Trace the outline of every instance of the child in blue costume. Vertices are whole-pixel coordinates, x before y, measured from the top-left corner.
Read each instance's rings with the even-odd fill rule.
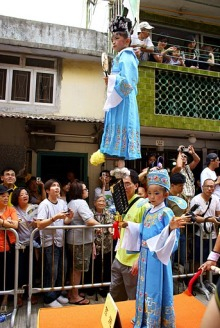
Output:
[[[175,319],[173,303],[173,286],[172,271],[170,257],[177,247],[179,236],[179,228],[184,227],[185,221],[183,218],[175,218],[174,214],[170,208],[166,207],[164,201],[169,196],[170,182],[167,170],[153,170],[147,175],[148,199],[152,206],[144,215],[142,223],[139,227],[127,227],[134,232],[134,228],[139,232],[140,240],[136,247],[140,244],[140,254],[138,262],[138,269],[134,274],[138,272],[138,280],[136,298],[136,315],[134,321],[134,328],[159,328],[164,327],[175,328]]]
[[[141,248],[139,260],[137,293],[136,296],[136,307],[135,328],[144,327],[150,328],[169,327],[175,327],[175,319],[173,303],[173,286],[172,271],[170,257],[171,253],[176,249],[179,236],[179,228],[184,226],[185,220],[181,218],[176,219],[172,210],[165,206],[164,200],[169,196],[170,182],[168,174],[166,170],[151,171],[147,176],[148,194],[148,198],[153,207],[144,216],[140,231],[141,235]]]
[[[118,53],[114,59],[111,73],[106,79],[106,84],[108,85],[107,94],[107,99],[103,109],[106,111],[105,117],[104,128],[100,150],[92,155],[91,160],[90,160],[92,164],[97,165],[105,161],[105,157],[114,157],[129,160],[133,160],[141,158],[140,145],[140,126],[138,110],[136,97],[137,93],[138,73],[138,64],[139,62],[133,50],[133,48],[129,47],[131,41],[130,37],[131,21],[126,18],[118,16],[110,27],[112,33],[112,40],[113,50]],[[104,155],[99,162],[93,161],[94,156],[96,153]]]

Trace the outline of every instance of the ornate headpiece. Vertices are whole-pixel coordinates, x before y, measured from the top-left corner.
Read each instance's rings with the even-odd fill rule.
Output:
[[[132,24],[131,20],[122,16],[117,16],[111,23],[109,27],[109,28],[112,33],[115,32],[130,32],[132,28]]]
[[[148,175],[147,176],[147,185],[159,185],[165,188],[169,191],[170,189],[170,179],[167,170],[163,169],[159,170],[154,170],[150,171]]]

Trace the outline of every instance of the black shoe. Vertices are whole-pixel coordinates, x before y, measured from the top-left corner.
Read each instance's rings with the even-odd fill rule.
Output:
[[[98,294],[104,298],[107,296],[108,292],[106,289],[101,288],[98,290]]]
[[[88,291],[87,289],[86,293],[88,296],[93,296],[96,292],[96,288],[88,288]]]

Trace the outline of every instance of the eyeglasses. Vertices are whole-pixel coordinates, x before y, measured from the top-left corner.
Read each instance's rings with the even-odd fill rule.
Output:
[[[133,184],[134,183],[132,183],[126,182],[128,183],[124,183],[124,187],[127,188],[131,187]]]
[[[213,185],[206,185],[204,186],[203,187],[203,188],[207,188],[214,189],[216,187]]]

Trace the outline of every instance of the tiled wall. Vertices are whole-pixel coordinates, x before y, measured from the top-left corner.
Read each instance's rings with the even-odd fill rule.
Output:
[[[218,120],[203,119],[199,118],[184,117],[180,117],[164,115],[155,115],[155,68],[157,68],[175,71],[180,71],[185,73],[205,75],[212,76],[220,80],[220,73],[216,72],[206,71],[178,66],[174,66],[150,62],[140,62],[139,67],[139,74],[138,97],[137,96],[138,102],[140,117],[141,126],[157,127],[170,128],[194,130],[203,131],[207,131],[220,132],[220,121]],[[219,112],[220,110],[220,103],[219,105]]]

